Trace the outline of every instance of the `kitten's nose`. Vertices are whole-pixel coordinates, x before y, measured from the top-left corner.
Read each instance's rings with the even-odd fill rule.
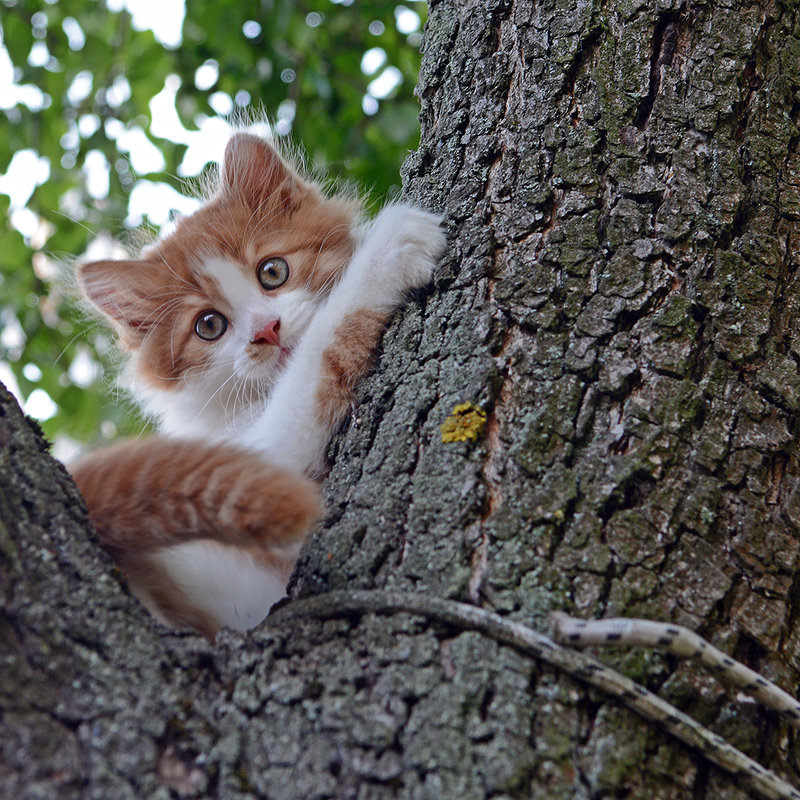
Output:
[[[268,322],[253,335],[252,344],[268,344],[276,346],[280,346],[280,334],[279,336],[280,323],[280,319],[273,319]]]

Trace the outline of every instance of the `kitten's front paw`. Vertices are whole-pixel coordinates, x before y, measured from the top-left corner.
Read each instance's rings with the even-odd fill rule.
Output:
[[[434,267],[445,251],[446,236],[440,225],[441,217],[405,204],[388,205],[378,215],[363,241],[360,249],[368,262],[371,275],[390,283],[396,291],[401,292],[426,285],[430,281]]]

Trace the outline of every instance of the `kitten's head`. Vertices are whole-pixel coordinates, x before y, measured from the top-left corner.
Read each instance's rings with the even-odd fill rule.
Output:
[[[215,396],[224,403],[265,394],[276,373],[304,331],[316,309],[344,269],[354,247],[353,230],[360,211],[358,203],[349,197],[326,197],[318,186],[299,177],[264,140],[246,133],[236,133],[227,145],[216,191],[198,211],[180,221],[173,232],[146,248],[137,260],[92,262],[79,267],[78,278],[85,297],[114,325],[123,346],[132,356],[131,367],[136,382],[160,392],[191,393],[198,400]]]

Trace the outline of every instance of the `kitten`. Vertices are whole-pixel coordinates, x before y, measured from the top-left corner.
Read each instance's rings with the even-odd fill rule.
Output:
[[[310,478],[320,476],[328,441],[347,413],[357,381],[369,369],[371,356],[388,319],[410,288],[426,285],[446,242],[437,217],[402,204],[385,207],[365,234],[359,233],[359,204],[345,196],[330,196],[288,166],[268,143],[253,135],[237,132],[227,146],[216,191],[204,205],[134,260],[93,262],[79,267],[79,281],[86,299],[110,321],[129,356],[127,379],[146,412],[153,416],[164,436],[121,444],[87,456],[71,467],[101,540],[127,576],[133,590],[159,619],[175,626],[193,626],[212,639],[223,624],[244,631],[261,621],[281,596],[303,538],[319,512],[318,490]]]

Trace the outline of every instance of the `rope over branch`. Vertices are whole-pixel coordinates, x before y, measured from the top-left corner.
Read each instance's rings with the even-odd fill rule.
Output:
[[[770,800],[800,800],[799,791],[690,717],[645,688],[588,655],[562,646],[547,636],[529,627],[471,605],[422,594],[379,590],[337,591],[285,603],[274,610],[267,619],[268,624],[277,627],[292,619],[307,617],[321,619],[353,614],[406,612],[418,614],[459,628],[478,631],[500,642],[514,647],[590,686],[600,689],[615,698],[644,718],[653,722],[761,795]]]

